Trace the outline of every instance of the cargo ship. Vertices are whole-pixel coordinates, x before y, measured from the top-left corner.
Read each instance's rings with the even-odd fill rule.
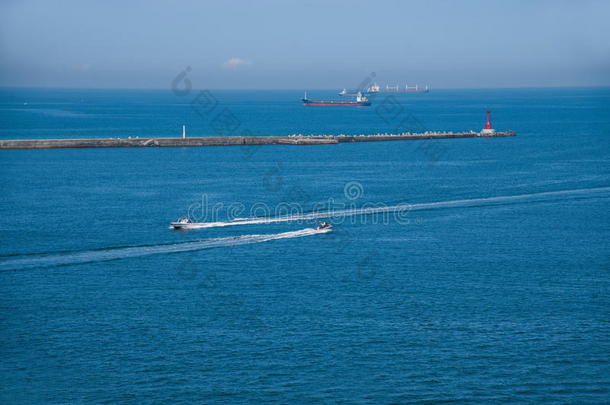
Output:
[[[356,96],[354,100],[345,100],[347,99],[339,100],[320,100],[308,99],[306,91],[304,97],[302,100],[304,106],[370,106],[371,104],[367,97],[363,96],[360,92],[356,93]]]
[[[430,90],[429,86],[420,87],[419,85],[411,86],[405,84],[405,87],[401,87],[397,85],[393,86],[386,85],[384,89],[381,89],[378,85],[374,84],[367,89],[367,92],[372,93],[428,93]]]

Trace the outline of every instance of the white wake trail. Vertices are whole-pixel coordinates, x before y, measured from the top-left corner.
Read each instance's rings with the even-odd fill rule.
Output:
[[[204,240],[166,245],[125,247],[121,248],[111,248],[103,250],[93,250],[73,253],[55,254],[33,257],[29,256],[0,262],[0,271],[17,270],[40,267],[47,267],[97,262],[151,255],[185,252],[220,247],[234,246],[266,242],[279,239],[296,238],[320,234],[330,232],[326,230],[319,230],[312,228],[306,228],[301,230],[272,234],[257,234],[208,239]]]
[[[454,208],[474,206],[499,204],[507,202],[524,201],[529,201],[534,202],[537,200],[549,197],[585,195],[610,192],[610,187],[600,187],[598,188],[576,189],[515,195],[511,196],[502,196],[456,200],[426,203],[405,204],[401,204],[390,206],[357,208],[338,210],[330,210],[299,214],[273,217],[261,217],[241,218],[230,221],[220,222],[205,222],[193,224],[189,227],[192,229],[198,229],[243,225],[266,224],[282,222],[304,221],[329,218],[333,218],[386,213],[401,212],[405,213],[409,211],[443,208]]]

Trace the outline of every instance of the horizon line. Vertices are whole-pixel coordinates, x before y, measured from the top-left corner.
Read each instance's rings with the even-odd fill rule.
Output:
[[[511,90],[538,89],[603,89],[610,88],[610,84],[605,85],[577,85],[555,86],[501,86],[479,87],[434,87],[430,86],[430,92],[437,90]],[[123,90],[146,91],[172,91],[171,87],[164,88],[160,87],[83,87],[61,86],[8,86],[0,85],[1,90],[9,89],[68,90]],[[191,90],[238,91],[319,91],[340,90],[345,87],[339,87],[335,88],[327,87],[313,88],[315,87],[303,88],[233,88],[209,87],[195,88]],[[394,94],[391,92],[379,92],[383,94]]]

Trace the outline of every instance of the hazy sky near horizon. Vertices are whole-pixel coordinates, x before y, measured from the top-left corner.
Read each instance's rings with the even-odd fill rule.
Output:
[[[466,87],[583,86],[610,85],[610,0],[513,0],[443,0],[411,1],[383,0],[373,1],[291,1],[269,0],[254,1],[140,0],[127,1],[59,0],[0,0],[0,86],[147,88],[167,88],[178,73],[190,65],[192,86],[199,88],[284,88],[299,89],[356,87],[370,72],[376,72],[378,83],[429,84],[437,88]]]

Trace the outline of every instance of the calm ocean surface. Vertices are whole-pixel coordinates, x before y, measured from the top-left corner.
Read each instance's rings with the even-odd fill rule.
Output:
[[[519,137],[367,143],[320,146],[291,146],[0,151],[0,315],[1,323],[0,402],[9,403],[358,403],[462,402],[605,403],[610,397],[610,113],[610,89],[438,90],[386,99],[379,95],[371,108],[304,108],[299,103],[302,91],[197,91],[181,96],[169,91],[0,89],[0,139],[179,136],[183,124],[191,136],[234,134],[285,135],[296,133],[350,134],[436,130],[480,130],[486,109],[491,109],[495,129],[518,131]],[[169,231],[167,223],[187,213],[205,222],[277,212],[287,202],[307,213],[324,205],[337,208],[333,234],[311,234],[312,220],[219,227],[186,232]],[[409,203],[411,208],[383,215],[359,215],[359,207],[390,207]],[[330,91],[309,91],[310,98],[334,96]]]

